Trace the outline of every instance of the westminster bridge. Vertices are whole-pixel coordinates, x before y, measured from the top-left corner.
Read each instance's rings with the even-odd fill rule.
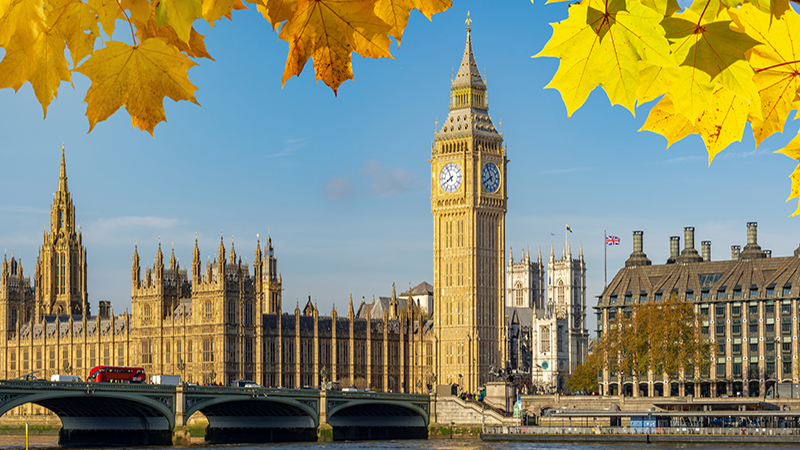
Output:
[[[58,444],[67,446],[108,445],[148,445],[189,444],[189,430],[185,423],[193,413],[200,412],[207,418],[206,441],[210,443],[242,443],[295,441],[426,438],[430,416],[430,397],[426,395],[398,394],[375,392],[351,392],[299,389],[250,388],[71,382],[23,381],[0,381],[0,415],[26,403],[31,403],[47,408],[59,417],[62,423]]]

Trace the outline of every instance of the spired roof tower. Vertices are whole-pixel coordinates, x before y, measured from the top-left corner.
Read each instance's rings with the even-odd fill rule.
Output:
[[[450,112],[442,127],[435,135],[431,157],[431,203],[434,233],[433,255],[434,261],[435,337],[435,373],[439,383],[459,383],[467,390],[473,392],[487,381],[488,372],[503,366],[506,343],[504,321],[504,265],[506,197],[506,152],[502,137],[489,117],[485,83],[480,74],[472,52],[470,18],[467,22],[467,41],[459,70],[451,85]]]
[[[82,243],[82,235],[76,224],[74,206],[68,189],[64,148],[62,144],[61,165],[57,192],[55,193],[50,213],[50,232],[45,232],[37,260],[35,285],[36,291],[36,317],[40,318],[45,314],[50,315],[89,314],[88,295],[86,287],[86,251]]]

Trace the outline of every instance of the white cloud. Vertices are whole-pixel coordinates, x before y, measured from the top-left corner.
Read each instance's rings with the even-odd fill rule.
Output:
[[[539,174],[552,174],[567,173],[585,171],[592,170],[597,167],[576,167],[574,168],[558,169],[543,171],[539,172]]]
[[[270,157],[274,157],[291,156],[299,150],[307,146],[310,140],[306,138],[296,138],[294,139],[287,139],[283,141],[283,148],[279,151],[268,156]]]
[[[352,182],[349,176],[345,177],[341,177],[331,176],[331,177],[324,187],[325,195],[328,198],[334,200],[350,196],[353,192],[353,187]]]
[[[403,192],[414,188],[417,184],[415,179],[411,173],[401,168],[385,168],[377,161],[370,159],[365,166],[361,168],[361,173],[366,176],[370,183],[372,192],[379,195],[389,195]]]
[[[176,229],[182,222],[178,219],[153,216],[123,216],[97,220],[89,224],[83,228],[84,235],[91,238],[94,242],[128,242],[140,235],[151,235],[150,230],[155,230],[162,234],[166,234],[167,231]]]

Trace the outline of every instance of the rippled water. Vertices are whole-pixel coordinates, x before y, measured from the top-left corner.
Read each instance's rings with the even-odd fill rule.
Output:
[[[562,443],[485,442],[475,439],[451,440],[364,441],[326,444],[306,443],[291,443],[252,445],[224,445],[210,446],[202,444],[194,444],[191,450],[260,450],[264,449],[287,450],[313,449],[318,450],[387,450],[392,449],[415,450],[536,450],[638,450],[645,448],[649,450],[670,450],[685,449],[708,450],[729,450],[735,446],[737,450],[758,449],[781,450],[798,450],[798,445],[720,444],[672,444],[610,443],[582,443],[578,444]],[[28,448],[45,449],[57,447],[57,436],[31,436]],[[25,449],[24,436],[0,436],[0,449]],[[174,450],[176,447],[139,447],[135,449],[156,450]],[[122,447],[117,447],[112,450],[122,450]]]

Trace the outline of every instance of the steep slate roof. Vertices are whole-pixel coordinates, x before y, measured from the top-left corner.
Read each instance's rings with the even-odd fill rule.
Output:
[[[625,267],[618,272],[603,293],[597,306],[624,305],[625,295],[631,295],[631,303],[638,303],[641,295],[646,295],[648,301],[654,300],[656,294],[661,294],[665,298],[674,292],[683,300],[688,292],[692,294],[692,300],[696,302],[707,302],[718,299],[716,293],[723,291],[726,299],[750,299],[750,289],[757,289],[757,298],[766,298],[766,287],[775,288],[773,298],[783,297],[783,287],[790,287],[790,297],[797,297],[800,293],[800,257],[790,256],[788,257],[760,258],[723,261],[711,261],[644,266]],[[708,298],[703,299],[701,294],[704,290],[708,292]],[[617,296],[615,305],[609,302],[612,296]],[[738,291],[738,295],[734,297],[733,293]]]
[[[410,296],[427,295],[433,295],[433,286],[428,283],[423,281],[423,282],[417,285],[410,289]],[[409,291],[401,292],[400,296],[404,296],[404,297],[409,295]]]

